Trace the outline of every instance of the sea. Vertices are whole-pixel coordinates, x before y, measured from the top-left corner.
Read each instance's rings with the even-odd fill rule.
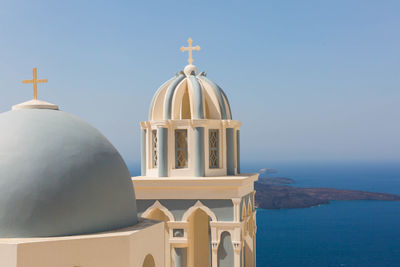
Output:
[[[378,201],[334,201],[329,204],[309,208],[276,210],[257,210],[257,266],[286,267],[340,266],[345,267],[355,266],[366,267],[400,267],[400,202]],[[249,164],[242,166],[243,171],[256,172],[261,168],[270,168],[275,170],[263,175],[269,177],[286,177],[294,179],[298,187],[325,187],[391,193],[400,195],[400,163],[375,163],[371,162],[345,163],[283,163]]]
[[[400,202],[378,201],[334,201],[329,204],[308,208],[297,209],[267,210],[257,209],[257,267],[387,267],[400,267]],[[285,177],[294,179],[297,187],[323,187],[400,194],[400,163],[351,162],[337,162],[323,163],[319,162],[287,163],[255,163],[242,163],[242,173],[249,173],[258,172],[261,168],[274,169],[266,173],[264,177]],[[133,175],[138,175],[139,166],[135,165],[130,168]]]

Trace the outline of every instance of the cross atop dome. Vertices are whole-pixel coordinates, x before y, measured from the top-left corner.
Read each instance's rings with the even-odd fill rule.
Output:
[[[185,47],[183,46],[179,49],[183,52],[188,51],[189,53],[189,57],[188,59],[189,65],[193,65],[193,60],[194,62],[192,55],[192,51],[199,51],[202,49],[198,45],[193,47],[192,45],[193,41],[190,37],[187,41],[188,43],[188,47]]]
[[[37,68],[33,68],[33,76],[32,80],[23,80],[22,83],[25,84],[33,84],[33,99],[29,101],[16,105],[12,106],[12,110],[31,109],[44,109],[59,110],[58,106],[47,102],[43,101],[37,99],[37,84],[40,83],[46,83],[49,81],[46,79],[37,79]]]
[[[33,85],[33,99],[36,100],[37,100],[37,84],[40,83],[46,83],[49,81],[46,79],[37,79],[37,68],[33,68],[33,79],[31,80],[23,80],[22,82],[23,84],[27,84],[32,83]]]

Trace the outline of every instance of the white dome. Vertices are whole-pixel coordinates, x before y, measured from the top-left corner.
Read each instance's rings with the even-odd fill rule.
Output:
[[[173,78],[166,82],[159,88],[154,96],[150,107],[149,120],[164,120],[187,119],[205,119],[228,120],[232,119],[231,111],[228,99],[222,89],[215,83],[206,77],[204,72],[197,74],[197,68],[193,65],[187,65],[184,72],[182,71]]]

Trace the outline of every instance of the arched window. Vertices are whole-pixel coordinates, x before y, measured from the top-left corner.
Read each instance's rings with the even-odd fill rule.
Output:
[[[155,267],[155,262],[153,256],[150,254],[149,254],[145,257],[142,267]]]

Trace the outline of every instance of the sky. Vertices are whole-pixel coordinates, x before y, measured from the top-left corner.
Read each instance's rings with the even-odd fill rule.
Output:
[[[62,110],[76,115],[94,125],[114,144],[129,165],[140,162],[140,121],[147,121],[151,98],[159,86],[187,65],[187,55],[178,50],[190,36],[203,50],[194,53],[194,64],[224,89],[230,101],[234,118],[242,122],[241,135],[242,162],[293,162],[312,161],[335,162],[339,161],[400,162],[400,1],[350,1],[346,0],[328,1],[98,1],[18,1],[0,1],[0,112],[9,111],[12,105],[32,99],[32,86],[20,83],[24,79],[31,79],[33,66],[38,68],[38,78],[47,78],[50,82],[38,85],[39,98],[59,105]]]

